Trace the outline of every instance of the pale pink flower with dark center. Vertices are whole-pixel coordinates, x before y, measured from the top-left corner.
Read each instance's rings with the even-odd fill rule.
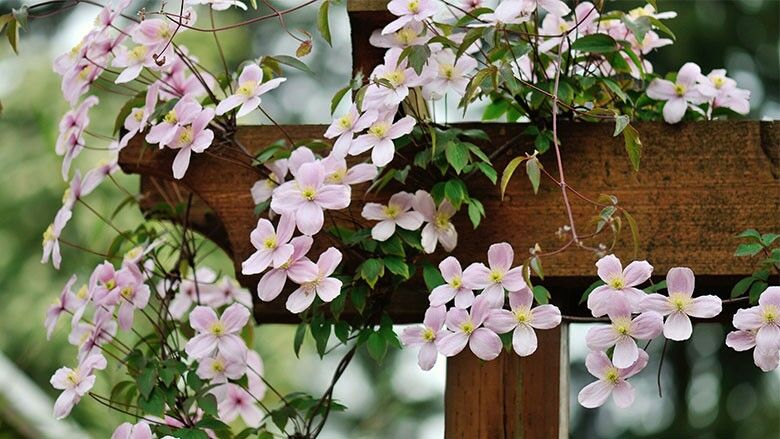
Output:
[[[258,65],[253,63],[245,67],[239,77],[238,84],[235,94],[229,96],[218,104],[216,110],[216,115],[221,115],[239,106],[241,106],[235,117],[242,117],[250,113],[260,105],[261,101],[260,96],[276,88],[287,79],[285,78],[276,78],[263,83],[263,71]]]
[[[228,276],[223,276],[221,280],[215,285],[214,292],[210,297],[211,299],[209,303],[214,308],[235,303],[239,303],[251,309],[252,305],[252,300],[251,295],[248,290],[244,288],[234,279]]]
[[[80,400],[86,394],[91,390],[94,385],[96,378],[93,372],[97,369],[100,370],[105,369],[107,363],[104,357],[100,353],[86,357],[76,368],[71,368],[63,367],[57,370],[51,378],[50,383],[56,389],[63,390],[55,402],[54,407],[54,415],[56,419],[62,419],[69,415],[72,409]]]
[[[371,229],[372,239],[379,241],[385,241],[391,237],[395,232],[396,226],[408,230],[416,230],[421,227],[423,220],[423,216],[418,212],[411,210],[413,206],[414,195],[406,192],[400,192],[393,195],[390,199],[387,206],[376,203],[366,203],[363,208],[361,215],[366,219],[380,222]]]
[[[349,168],[345,159],[337,155],[332,154],[320,161],[325,169],[325,179],[327,183],[332,184],[353,185],[371,181],[378,175],[378,170],[375,165],[367,163],[359,163]]]
[[[72,312],[75,310],[78,300],[72,290],[73,287],[78,277],[74,274],[69,279],[63,288],[59,296],[58,301],[51,305],[46,312],[45,325],[47,332],[47,339],[50,339],[52,333],[59,319],[63,312]]]
[[[433,17],[437,11],[436,3],[432,0],[391,0],[387,5],[387,10],[398,17],[383,28],[382,34],[388,34],[394,32],[408,24],[414,22],[421,22],[430,17]]]
[[[478,297],[474,302],[471,308],[471,312],[457,308],[452,308],[447,312],[446,321],[447,333],[436,339],[436,346],[441,354],[451,357],[461,352],[467,344],[472,352],[479,358],[486,361],[494,360],[500,353],[502,349],[502,344],[498,335],[493,330],[482,326],[492,309],[484,298]]]
[[[635,261],[629,264],[624,270],[619,259],[613,255],[608,255],[603,257],[596,262],[598,277],[607,284],[596,287],[588,296],[587,305],[594,317],[600,317],[607,314],[612,306],[625,303],[629,305],[629,309],[633,312],[639,311],[639,305],[646,295],[642,290],[634,288],[650,278],[653,268],[647,261]]]
[[[206,127],[214,117],[214,112],[210,109],[203,109],[189,125],[180,126],[177,130],[172,140],[166,146],[170,148],[179,150],[172,164],[173,176],[177,179],[181,179],[185,174],[188,169],[192,152],[201,153],[211,146],[214,138],[214,132]]]
[[[261,424],[263,417],[263,413],[257,405],[253,397],[244,388],[232,383],[226,383],[225,396],[218,403],[219,414],[221,420],[228,423],[234,421],[239,415],[247,425],[251,427],[257,427]]]
[[[189,318],[190,326],[198,333],[186,343],[185,350],[188,355],[196,359],[201,359],[212,355],[215,351],[227,358],[235,359],[244,362],[246,358],[247,346],[238,334],[248,322],[250,311],[241,304],[233,304],[226,309],[219,318],[212,308],[204,306],[198,306],[191,312]]]
[[[756,346],[756,330],[737,330],[729,333],[726,338],[726,345],[739,352],[747,350],[753,349],[753,357],[755,365],[765,372],[769,372],[776,369],[780,366],[780,351],[754,349]]]
[[[523,266],[512,268],[514,253],[512,247],[507,243],[498,243],[490,246],[488,252],[488,258],[489,268],[482,263],[473,263],[463,272],[463,283],[470,289],[483,289],[482,296],[489,301],[491,307],[498,308],[502,307],[504,303],[504,291],[515,292],[527,287],[522,272]]]
[[[292,215],[282,215],[278,224],[278,230],[275,230],[273,224],[268,220],[264,218],[259,218],[256,228],[250,233],[250,240],[256,251],[246,260],[242,263],[242,273],[247,275],[260,273],[266,270],[270,266],[276,269],[289,260],[293,252],[293,247],[289,242],[292,237],[295,227],[295,220]]]
[[[278,268],[274,268],[265,273],[258,283],[257,290],[258,297],[263,301],[270,301],[275,299],[281,292],[289,275],[290,270],[296,271],[303,266],[309,260],[305,258],[313,243],[313,239],[309,236],[298,236],[289,241],[293,248],[293,252],[289,260],[287,261]]]
[[[486,327],[500,334],[513,331],[512,344],[515,351],[519,356],[527,356],[533,354],[537,348],[538,341],[534,329],[551,329],[561,324],[561,314],[559,309],[553,305],[546,304],[532,308],[533,300],[533,292],[527,287],[515,292],[510,292],[508,296],[511,311],[503,309],[495,309],[491,311],[485,322]]]
[[[352,143],[349,153],[351,155],[358,155],[369,150],[373,150],[371,155],[373,164],[379,167],[385,166],[392,161],[395,153],[395,147],[393,141],[411,132],[415,124],[415,120],[410,116],[406,116],[396,122],[392,122],[392,116],[385,118],[381,118],[377,120],[368,128],[368,132],[357,137]]]
[[[62,260],[60,251],[59,238],[61,233],[65,226],[72,216],[71,210],[60,209],[56,215],[52,224],[47,227],[43,234],[43,238],[42,243],[43,251],[41,263],[48,263],[50,259],[55,269],[59,269]]]
[[[119,425],[115,430],[110,439],[152,439],[153,437],[151,429],[148,423],[144,421],[140,421],[139,423],[133,424],[126,422]]]
[[[451,220],[456,211],[450,202],[445,199],[437,207],[433,199],[430,194],[419,189],[415,194],[415,199],[413,203],[414,210],[422,214],[424,221],[428,223],[423,229],[421,235],[421,241],[423,248],[426,253],[433,253],[438,243],[448,252],[452,251],[457,245],[457,233]]]
[[[282,215],[294,215],[296,224],[301,233],[308,235],[314,235],[322,229],[324,221],[324,209],[335,210],[346,208],[351,202],[351,191],[349,186],[332,184],[326,184],[325,179],[325,169],[321,162],[310,162],[302,164],[297,172],[295,180],[284,183],[274,190],[271,203],[271,209]]]
[[[611,325],[600,325],[592,328],[587,332],[586,343],[590,350],[606,350],[614,345],[613,362],[617,368],[627,368],[637,360],[640,350],[637,346],[636,340],[649,340],[661,334],[663,330],[663,319],[657,312],[649,311],[641,314],[632,320],[630,310],[626,303],[621,303],[610,311],[609,316],[611,321]]]
[[[586,358],[586,369],[599,380],[584,387],[578,394],[578,401],[584,408],[595,408],[604,404],[610,395],[612,395],[616,405],[621,408],[625,408],[631,405],[635,398],[635,388],[626,380],[638,373],[646,367],[649,357],[645,351],[640,350],[636,362],[626,368],[619,368],[613,365],[606,354],[601,351],[591,351]]]
[[[401,334],[400,339],[404,346],[420,346],[418,357],[418,364],[422,370],[429,370],[434,366],[437,359],[438,353],[436,346],[436,342],[439,337],[447,334],[444,325],[447,313],[446,308],[443,304],[439,306],[433,306],[426,310],[423,324],[405,328]]]
[[[682,66],[677,75],[675,82],[658,78],[654,79],[649,85],[646,91],[647,96],[655,100],[666,101],[663,108],[663,115],[666,122],[672,124],[677,123],[681,121],[689,105],[697,105],[706,102],[707,98],[701,92],[697,86],[697,81],[701,75],[701,71],[698,65],[689,62]]]
[[[692,297],[695,283],[694,273],[691,269],[683,267],[670,268],[666,278],[668,297],[656,293],[648,295],[640,302],[640,310],[645,311],[654,311],[664,316],[668,316],[664,324],[663,334],[668,339],[678,341],[687,340],[692,335],[692,325],[689,317],[702,318],[710,318],[720,314],[722,307],[721,299],[713,295],[700,296],[695,298]]]
[[[336,138],[332,150],[335,155],[342,157],[346,156],[352,144],[353,136],[369,127],[377,119],[377,112],[374,110],[367,110],[361,115],[356,106],[354,103],[347,112],[347,113],[333,120],[323,136],[329,139]]]
[[[464,285],[462,268],[459,261],[454,256],[449,256],[439,263],[439,269],[446,283],[438,286],[434,288],[429,297],[430,306],[434,307],[445,304],[454,298],[454,304],[456,308],[466,309],[472,305],[475,297],[473,291]]]
[[[217,355],[213,357],[206,357],[199,360],[196,372],[199,377],[205,380],[209,380],[213,383],[225,383],[229,380],[236,380],[240,378],[246,373],[247,365],[245,361],[241,361],[237,359],[221,355]]]
[[[288,271],[288,277],[300,286],[287,299],[286,306],[289,311],[297,314],[309,308],[317,295],[324,302],[330,302],[341,293],[342,281],[331,276],[343,258],[340,251],[332,247],[321,254],[316,264],[310,261],[303,261]]]

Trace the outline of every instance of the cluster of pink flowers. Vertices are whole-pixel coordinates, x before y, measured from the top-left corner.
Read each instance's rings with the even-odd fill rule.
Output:
[[[611,394],[618,407],[626,407],[634,403],[635,391],[627,379],[641,371],[648,364],[649,355],[637,345],[637,341],[649,341],[662,334],[669,340],[681,341],[690,338],[692,331],[690,317],[701,318],[715,317],[721,312],[722,304],[720,298],[711,295],[692,297],[694,290],[694,274],[690,269],[681,267],[669,269],[665,285],[670,295],[648,294],[636,287],[650,279],[653,267],[645,261],[636,261],[623,268],[619,259],[613,255],[607,255],[596,263],[598,274],[604,284],[595,288],[588,297],[588,306],[594,317],[609,316],[610,324],[597,326],[589,330],[586,337],[587,347],[591,350],[586,359],[586,368],[598,380],[584,387],[578,395],[578,400],[584,407],[593,408],[603,405]],[[612,348],[611,358],[607,353]]]
[[[458,354],[467,346],[479,358],[486,361],[494,359],[502,352],[502,342],[498,335],[512,332],[512,347],[519,356],[530,356],[537,348],[535,329],[552,329],[561,323],[561,312],[556,306],[546,304],[533,307],[533,293],[523,279],[522,266],[512,267],[515,252],[508,243],[492,244],[488,251],[488,267],[481,263],[473,263],[463,270],[458,260],[451,256],[442,261],[439,267],[445,283],[435,288],[429,296],[430,307],[426,312],[423,326],[405,328],[401,336],[402,343],[407,346],[420,346],[418,363],[423,370],[429,370],[434,366],[438,353],[450,357]],[[509,309],[503,309],[508,298]]]
[[[762,370],[766,372],[777,369],[780,364],[780,287],[774,286],[766,289],[761,295],[757,306],[738,310],[733,319],[733,324],[737,330],[727,334],[726,344],[738,352],[753,349],[754,363]]]

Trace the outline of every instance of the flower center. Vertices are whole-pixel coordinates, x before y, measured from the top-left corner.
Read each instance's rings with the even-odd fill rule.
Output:
[[[621,277],[616,277],[611,279],[608,283],[610,287],[617,290],[621,290],[625,287],[625,283],[623,278]]]
[[[500,271],[496,270],[492,270],[490,273],[489,277],[491,281],[495,283],[499,283],[503,280],[504,276],[504,273]]]
[[[43,242],[53,241],[57,239],[53,231],[53,226],[49,225],[45,231],[43,233]]]
[[[254,94],[256,87],[256,83],[251,81],[241,83],[236,93],[243,96],[248,97],[252,96]]]
[[[344,178],[346,175],[346,169],[342,168],[341,168],[328,175],[327,180],[327,181],[331,183],[338,184],[342,183]]]
[[[132,115],[132,116],[135,121],[140,123],[143,118],[144,112],[145,111],[141,108],[137,108],[133,110]]]
[[[619,374],[617,369],[613,367],[611,367],[606,371],[604,376],[604,380],[609,382],[613,384],[617,384],[619,381]]]
[[[460,276],[457,276],[453,278],[450,283],[450,286],[455,289],[459,289],[462,285],[462,280]]]
[[[629,317],[617,317],[612,323],[613,328],[618,334],[623,335],[629,335],[630,331],[630,326],[631,322]]]
[[[389,130],[390,126],[387,122],[377,122],[370,127],[368,131],[374,136],[378,138],[384,138]]]
[[[213,323],[210,329],[210,331],[213,335],[217,336],[221,336],[225,334],[225,330],[224,326],[221,321],[216,321],[218,322]]]
[[[676,83],[674,87],[674,91],[677,96],[684,96],[687,90],[687,88],[684,84]]]
[[[416,38],[417,34],[413,29],[409,28],[403,28],[397,32],[396,37],[399,42],[404,45],[409,45]]]
[[[135,259],[141,255],[143,251],[143,247],[137,246],[128,251],[125,255],[127,259]]]
[[[516,318],[518,323],[524,324],[528,324],[532,321],[532,316],[530,312],[530,309],[526,308],[519,308],[514,311]]]
[[[722,76],[717,76],[711,79],[714,86],[718,89],[720,89],[725,83],[725,78]]]
[[[81,300],[87,299],[86,298],[88,294],[88,288],[86,285],[82,285],[80,289],[76,292],[76,297]]]
[[[66,381],[71,385],[76,388],[80,383],[81,380],[78,368],[76,368],[69,371],[66,376]]]
[[[127,287],[123,287],[120,291],[121,296],[126,299],[131,300],[134,296],[134,290],[132,287],[128,286]]]
[[[780,311],[776,305],[771,304],[763,306],[762,313],[762,318],[766,324],[773,324],[780,320]]]
[[[436,335],[432,328],[425,328],[422,334],[422,338],[427,342],[432,342],[436,339]]]
[[[395,71],[388,72],[383,75],[382,78],[388,81],[394,88],[399,86],[404,83],[405,79],[405,73],[401,70],[393,70]]]
[[[449,80],[453,79],[454,73],[454,66],[451,64],[440,64],[439,67],[439,72],[441,76]]]
[[[116,281],[112,278],[105,282],[104,285],[107,290],[111,290],[115,288],[116,286]]]
[[[215,359],[212,364],[212,369],[214,372],[221,373],[225,371],[225,365],[222,359]]]
[[[338,124],[344,129],[348,129],[352,127],[353,123],[352,117],[349,115],[344,115],[338,119]]]
[[[686,308],[692,301],[692,299],[681,293],[670,293],[670,302],[676,311],[683,312]]]
[[[408,9],[411,13],[415,14],[419,12],[420,7],[419,2],[419,0],[412,0],[412,1],[408,3]]]
[[[78,75],[80,80],[87,80],[87,79],[91,73],[93,67],[91,64],[86,66],[80,71]]]
[[[384,212],[387,217],[392,219],[396,218],[399,214],[400,213],[400,209],[396,205],[390,204],[388,206],[384,207]]]
[[[141,45],[137,45],[131,50],[130,51],[128,55],[130,59],[131,59],[137,62],[143,60],[146,55],[148,48],[147,50],[146,46]]]
[[[448,227],[450,223],[449,218],[449,217],[443,214],[437,214],[434,219],[435,227],[438,229],[444,229]]]
[[[167,113],[166,114],[163,119],[165,123],[172,124],[174,124],[178,122],[178,118],[175,110],[172,109],[172,110]]]
[[[465,333],[470,335],[475,329],[473,322],[469,321],[465,321],[461,326],[461,330]]]
[[[194,136],[192,126],[187,126],[182,129],[180,134],[179,135],[179,143],[182,144],[186,145],[192,143]]]
[[[315,188],[311,187],[306,187],[301,190],[302,197],[309,201],[311,201],[315,198],[316,194],[316,192]]]
[[[271,235],[264,240],[263,245],[267,250],[272,250],[276,248],[277,246],[277,239],[276,235]]]

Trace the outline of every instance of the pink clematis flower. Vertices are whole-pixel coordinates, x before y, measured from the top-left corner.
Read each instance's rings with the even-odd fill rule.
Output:
[[[46,313],[45,323],[45,327],[47,331],[47,339],[50,339],[52,333],[60,317],[63,312],[72,312],[75,310],[78,300],[72,289],[78,277],[74,274],[69,279],[63,288],[57,301],[49,307]]]
[[[364,109],[391,109],[390,113],[395,113],[395,108],[409,95],[409,88],[421,85],[424,81],[408,64],[408,60],[398,61],[403,50],[399,48],[391,48],[385,53],[384,63],[374,68],[370,76],[372,83],[367,87],[364,100]],[[383,80],[382,84],[374,82],[379,79]]]
[[[584,408],[595,408],[604,404],[611,394],[617,406],[621,408],[625,408],[631,405],[635,398],[635,388],[626,380],[637,374],[646,367],[649,357],[645,351],[640,350],[636,362],[626,368],[619,368],[613,365],[605,353],[600,351],[591,351],[586,358],[586,366],[589,372],[599,380],[584,387],[578,394],[578,401]]]
[[[640,352],[635,340],[649,340],[659,335],[663,330],[663,319],[659,313],[651,311],[643,313],[632,320],[630,311],[627,304],[623,303],[617,307],[613,308],[609,314],[611,325],[600,325],[592,328],[587,332],[586,343],[590,350],[605,350],[615,345],[613,361],[617,368],[627,368],[636,361]]]
[[[454,306],[461,309],[466,309],[472,305],[475,297],[472,289],[465,286],[463,279],[463,272],[459,261],[454,256],[449,256],[439,263],[439,268],[442,276],[446,283],[433,289],[429,297],[430,306],[434,307],[445,304],[454,298]]]
[[[368,220],[379,221],[372,229],[371,233],[374,240],[379,241],[385,241],[393,235],[397,226],[407,230],[416,230],[423,224],[423,217],[419,212],[411,211],[414,199],[414,195],[406,192],[399,192],[391,197],[387,206],[376,203],[366,203],[362,211],[361,215]]]
[[[126,331],[131,328],[134,316],[135,309],[142,309],[147,306],[151,293],[149,286],[144,283],[144,276],[137,265],[126,265],[116,274],[116,282],[119,289],[120,304],[117,318],[120,328]]]
[[[100,352],[100,347],[110,342],[114,339],[117,331],[117,323],[113,318],[112,311],[102,307],[96,310],[92,323],[81,326],[77,325],[69,336],[69,343],[79,345],[79,358],[84,358]],[[77,341],[81,343],[74,343]]]
[[[211,145],[214,138],[213,130],[206,128],[214,117],[214,112],[210,109],[204,109],[195,117],[191,124],[178,127],[176,133],[171,141],[166,145],[170,148],[179,150],[172,164],[173,176],[177,179],[182,179],[188,168],[192,152],[201,153]]]
[[[485,322],[486,327],[501,334],[513,331],[512,345],[516,353],[521,357],[533,354],[537,348],[537,339],[534,329],[552,329],[561,323],[561,312],[556,306],[547,304],[532,308],[533,300],[533,292],[527,287],[518,291],[509,293],[509,300],[511,311],[503,309],[495,309],[491,311]]]
[[[423,325],[419,325],[405,328],[401,334],[400,339],[404,346],[420,346],[420,350],[418,354],[418,364],[422,370],[430,370],[435,364],[438,355],[438,351],[435,344],[438,338],[447,334],[444,325],[447,313],[445,306],[442,305],[438,306],[433,306],[426,310]]]
[[[430,17],[433,17],[438,10],[433,0],[392,0],[387,4],[387,8],[390,12],[398,17],[383,28],[382,34],[390,34],[400,29],[410,23],[417,22],[421,22]]]
[[[500,2],[493,12],[480,15],[481,22],[476,24],[472,27],[498,26],[512,24],[520,24],[529,20],[537,5],[534,0],[505,0]]]
[[[68,138],[72,136],[79,140],[79,143],[84,143],[81,137],[85,129],[90,124],[90,119],[88,113],[90,109],[99,103],[99,99],[95,96],[89,96],[77,107],[67,112],[59,122],[59,132],[55,147],[55,152],[59,155],[64,155],[67,150]]]
[[[415,199],[413,203],[414,210],[422,214],[424,221],[428,223],[423,229],[421,235],[421,241],[423,248],[426,253],[433,253],[438,241],[447,252],[453,251],[457,244],[457,233],[451,221],[452,216],[457,212],[449,201],[445,199],[441,203],[437,208],[433,199],[430,194],[419,189],[415,194]]]
[[[117,47],[116,54],[112,62],[112,66],[121,68],[123,69],[117,77],[114,82],[118,84],[122,84],[132,81],[138,77],[144,68],[159,70],[161,66],[158,65],[154,55],[158,55],[164,57],[158,59],[164,59],[172,54],[172,46],[169,46],[164,53],[157,53],[155,47],[151,47],[143,44],[139,44],[129,48],[121,45]]]
[[[623,270],[620,260],[615,255],[607,255],[596,262],[598,277],[607,284],[595,288],[588,297],[587,305],[594,317],[600,317],[607,314],[611,306],[626,303],[632,312],[639,311],[639,305],[646,295],[643,291],[634,287],[648,280],[651,276],[653,267],[647,261],[635,261],[631,263]]]
[[[79,98],[88,91],[90,86],[105,70],[96,64],[103,65],[104,59],[95,59],[91,57],[92,62],[82,58],[63,75],[63,79],[61,87],[64,98],[72,105],[75,105]]]
[[[175,295],[169,306],[169,312],[174,319],[181,320],[194,304],[200,305],[213,303],[215,295],[220,294],[216,285],[217,277],[216,273],[208,267],[201,267],[195,270],[194,276],[181,280],[178,291]],[[160,291],[165,291],[165,289],[160,289]]]
[[[185,4],[191,5],[198,4],[206,5],[210,5],[211,9],[218,11],[223,11],[228,9],[232,6],[236,6],[238,8],[243,10],[247,10],[247,6],[243,2],[236,0],[186,0]]]
[[[570,8],[561,0],[534,0],[538,8],[545,10],[553,15],[561,16],[561,17],[566,15],[570,12]]]
[[[360,163],[348,168],[345,158],[332,154],[322,160],[323,167],[325,168],[326,182],[332,184],[353,185],[362,183],[373,180],[378,174],[378,170],[375,165],[367,163]]]
[[[271,198],[274,189],[283,183],[288,172],[288,168],[287,159],[279,159],[274,161],[264,163],[264,167],[271,171],[269,178],[259,180],[252,186],[251,193],[253,200],[256,205],[264,202]]]
[[[502,349],[502,344],[498,335],[493,330],[482,326],[492,309],[487,301],[480,297],[475,300],[470,312],[457,308],[452,308],[447,312],[446,321],[447,333],[437,338],[436,345],[440,353],[448,357],[454,356],[462,351],[467,344],[472,352],[479,358],[486,361],[494,360],[500,353]]]
[[[205,380],[209,380],[214,383],[225,383],[229,380],[236,380],[240,378],[246,373],[247,365],[245,361],[239,361],[239,360],[221,355],[217,355],[214,357],[206,357],[199,360],[196,372],[199,377]]]
[[[270,301],[275,299],[281,292],[285,284],[291,270],[295,271],[302,267],[309,260],[305,258],[313,243],[313,239],[309,236],[299,236],[292,239],[290,243],[293,247],[293,252],[289,259],[278,268],[274,268],[265,273],[258,283],[257,290],[258,297],[264,301]]]
[[[200,359],[210,356],[216,351],[224,357],[244,362],[246,357],[247,346],[238,334],[247,323],[250,315],[249,311],[244,305],[234,304],[225,309],[220,319],[212,308],[204,306],[197,306],[190,314],[189,320],[192,327],[198,334],[188,341],[185,347],[187,354],[196,359]]]
[[[395,47],[404,48],[412,46],[424,44],[430,38],[425,35],[424,23],[411,21],[393,33],[383,34],[381,29],[373,31],[369,39],[370,44],[375,47],[384,48],[391,48]]]
[[[147,125],[149,118],[155,110],[159,94],[160,82],[155,82],[149,87],[145,97],[145,106],[133,108],[123,123],[123,128],[128,131],[122,136],[117,147],[121,149],[125,147],[131,138],[137,134],[144,131]]]
[[[62,261],[60,250],[59,239],[61,233],[65,226],[72,216],[71,210],[60,209],[56,215],[52,224],[47,227],[43,234],[43,238],[42,243],[43,251],[41,263],[48,263],[50,259],[55,269],[59,269]]]
[[[740,114],[747,114],[750,109],[749,104],[750,92],[746,90],[737,88],[736,80],[726,77],[726,69],[714,69],[706,76],[701,75],[698,79],[699,81],[699,89],[701,93],[712,100],[712,106],[716,108],[721,107],[729,108]]]
[[[185,97],[177,102],[175,106],[167,113],[163,117],[163,119],[151,127],[145,138],[148,143],[157,144],[162,148],[174,140],[180,128],[193,122],[201,113],[202,108],[199,103],[189,97]]]
[[[511,268],[513,262],[514,254],[512,247],[507,243],[498,243],[490,246],[488,253],[488,261],[490,268],[486,267],[483,263],[473,263],[463,272],[463,281],[469,289],[484,289],[482,294],[492,307],[499,308],[504,305],[504,291],[514,292],[527,288],[522,272],[522,266]]]
[[[666,101],[663,108],[663,113],[664,119],[667,123],[674,124],[681,121],[690,103],[696,105],[706,102],[706,97],[700,91],[696,84],[701,74],[699,66],[690,62],[683,65],[678,74],[675,82],[657,78],[650,83],[646,91],[647,95],[651,98],[657,100]]]
[[[726,338],[726,345],[739,352],[747,350],[753,349],[754,364],[766,373],[777,369],[780,364],[780,351],[764,350],[754,349],[756,346],[756,330],[737,330],[729,333]]]
[[[132,424],[128,422],[124,422],[117,427],[111,437],[111,439],[152,439],[153,437],[151,429],[148,423],[144,421],[141,421],[135,424]]]
[[[165,45],[178,33],[186,30],[186,27],[180,26],[172,20],[160,18],[151,19],[147,18],[138,25],[133,33],[132,38],[136,43],[145,45],[151,48],[161,47]],[[195,21],[196,17],[192,8],[186,8],[182,15],[182,23],[186,25],[192,25]]]
[[[289,278],[300,285],[288,298],[286,306],[289,311],[297,314],[309,308],[314,300],[315,296],[319,296],[323,302],[330,302],[340,294],[343,282],[331,276],[343,258],[340,251],[332,247],[321,254],[316,264],[310,261],[303,261],[288,271]]]
[[[247,66],[243,69],[238,81],[239,86],[235,93],[219,103],[216,109],[216,114],[221,115],[241,105],[236,117],[242,117],[250,113],[260,105],[261,101],[260,96],[276,88],[287,79],[285,78],[276,78],[263,83],[263,71],[258,65],[253,63]]]
[[[766,353],[772,352],[776,354],[780,351],[780,287],[774,286],[766,289],[761,295],[758,302],[758,306],[738,310],[733,319],[733,323],[736,328],[743,331],[755,331],[755,338],[756,350]]]
[[[456,60],[455,53],[449,49],[444,49],[432,56],[425,68],[428,71],[422,75],[429,78],[423,85],[423,96],[427,99],[439,99],[443,97],[447,89],[451,88],[458,94],[462,96],[464,93],[469,81],[468,75],[477,67],[477,61],[472,57],[464,54]]]
[[[359,136],[354,140],[349,151],[349,155],[358,155],[370,149],[372,150],[372,160],[373,164],[379,167],[385,166],[392,161],[395,151],[394,140],[411,132],[415,124],[415,119],[407,115],[393,124],[391,117],[386,118],[382,118],[372,123],[367,133]]]
[[[656,293],[646,296],[640,304],[640,310],[645,311],[654,311],[664,316],[668,316],[664,324],[663,334],[668,339],[678,341],[687,340],[692,335],[692,325],[689,317],[704,318],[714,317],[720,313],[722,308],[721,299],[713,295],[709,295],[693,298],[695,279],[692,269],[682,267],[670,268],[666,278],[669,293],[668,297]]]
[[[106,359],[100,354],[87,356],[76,368],[71,368],[63,367],[57,370],[51,378],[50,383],[56,389],[63,391],[55,402],[54,409],[54,415],[56,419],[62,419],[68,416],[72,409],[86,393],[90,391],[94,385],[96,378],[93,371],[105,369],[107,365]]]
[[[251,295],[248,290],[244,288],[234,279],[228,276],[223,276],[221,280],[215,285],[214,293],[211,295],[209,305],[216,308],[225,305],[229,305],[235,303],[241,304],[251,309],[252,305],[252,300]]]
[[[297,172],[295,180],[284,183],[274,190],[271,203],[271,209],[282,215],[294,215],[297,227],[304,235],[314,235],[322,229],[325,209],[334,210],[346,208],[350,204],[351,198],[350,186],[330,184],[325,183],[325,169],[321,162],[310,162],[302,164]]]
[[[367,110],[362,114],[357,110],[357,106],[353,104],[346,114],[333,120],[323,136],[329,139],[336,138],[333,148],[333,154],[339,157],[345,157],[351,147],[354,135],[368,128],[377,118],[377,112],[374,110]]]
[[[293,247],[289,242],[292,237],[295,226],[295,219],[290,215],[282,215],[278,224],[278,230],[274,230],[273,224],[268,220],[264,218],[259,218],[256,228],[250,233],[250,241],[257,251],[242,263],[242,273],[247,275],[252,274],[256,274],[265,271],[271,264],[274,268],[278,268],[289,260],[293,252]]]
[[[251,427],[257,427],[261,424],[263,417],[263,413],[257,405],[253,397],[244,388],[232,383],[227,383],[224,398],[218,402],[218,406],[220,419],[228,423],[234,421],[239,415],[247,425]]]
[[[304,145],[293,150],[290,155],[287,162],[289,172],[294,177],[298,177],[300,167],[304,164],[318,161],[312,150]]]

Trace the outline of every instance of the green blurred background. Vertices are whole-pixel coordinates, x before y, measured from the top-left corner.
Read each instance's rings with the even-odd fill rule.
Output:
[[[45,309],[56,297],[69,275],[75,272],[84,281],[99,258],[65,247],[63,266],[59,272],[39,263],[41,235],[60,205],[64,185],[59,176],[60,160],[53,152],[58,120],[68,108],[59,91],[59,79],[50,68],[53,58],[71,48],[89,28],[97,10],[84,4],[67,14],[31,23],[31,32],[23,32],[18,57],[4,44],[0,44],[0,98],[3,108],[0,125],[0,351],[6,360],[0,362],[0,437],[108,437],[115,426],[126,419],[86,399],[65,424],[49,420],[50,404],[57,395],[47,382],[56,368],[73,363],[74,351],[62,329],[47,343],[42,323]],[[634,381],[641,391],[630,411],[616,411],[611,403],[598,410],[584,410],[576,404],[576,392],[591,379],[583,367],[585,326],[572,327],[571,433],[572,437],[780,438],[780,372],[765,374],[753,367],[750,354],[736,354],[724,346],[725,329],[715,325],[699,325],[691,342],[671,344],[663,372],[664,398],[659,401],[655,387],[656,361]],[[661,10],[677,10],[678,17],[667,22],[678,36],[676,44],[651,55],[657,72],[675,71],[686,61],[695,61],[706,71],[724,66],[742,87],[752,90],[751,118],[780,119],[779,45],[780,3],[776,0],[657,0]],[[438,438],[443,436],[443,409],[444,361],[428,374],[418,370],[414,352],[392,353],[380,368],[364,357],[350,367],[335,394],[350,410],[334,417],[322,437],[335,438]],[[331,13],[334,48],[315,37],[313,52],[305,59],[317,76],[293,72],[279,91],[263,98],[267,109],[280,121],[291,123],[327,123],[330,96],[347,83],[350,74],[349,29],[343,3]],[[320,362],[309,345],[300,361],[292,353],[292,327],[271,325],[257,328],[256,348],[264,357],[268,378],[285,390],[321,391],[338,359],[338,352]],[[260,54],[293,54],[297,43],[278,31],[278,23],[266,22],[221,34],[231,67]],[[63,238],[94,249],[106,250],[113,233],[84,208],[78,209]],[[92,113],[92,131],[109,134],[114,122],[109,109],[122,106],[122,98],[99,93],[102,111]],[[191,32],[182,37],[205,65],[218,66],[210,36]],[[106,184],[88,198],[88,203],[103,212],[111,212],[123,197],[117,188]],[[317,6],[307,8],[285,18],[290,29],[313,29]],[[100,151],[85,151],[74,166],[86,170],[104,156]],[[607,1],[607,9],[627,9],[643,3],[639,1]],[[136,211],[124,210],[120,223],[129,225],[141,218]],[[218,13],[218,23],[231,23],[241,19],[235,12]],[[17,1],[0,0],[0,15],[19,5]],[[106,392],[116,373],[99,380],[98,391]],[[120,176],[120,181],[129,188],[137,187],[137,176]],[[224,257],[216,256],[209,262],[219,269],[230,267]],[[296,4],[290,0],[274,2],[283,7]]]

